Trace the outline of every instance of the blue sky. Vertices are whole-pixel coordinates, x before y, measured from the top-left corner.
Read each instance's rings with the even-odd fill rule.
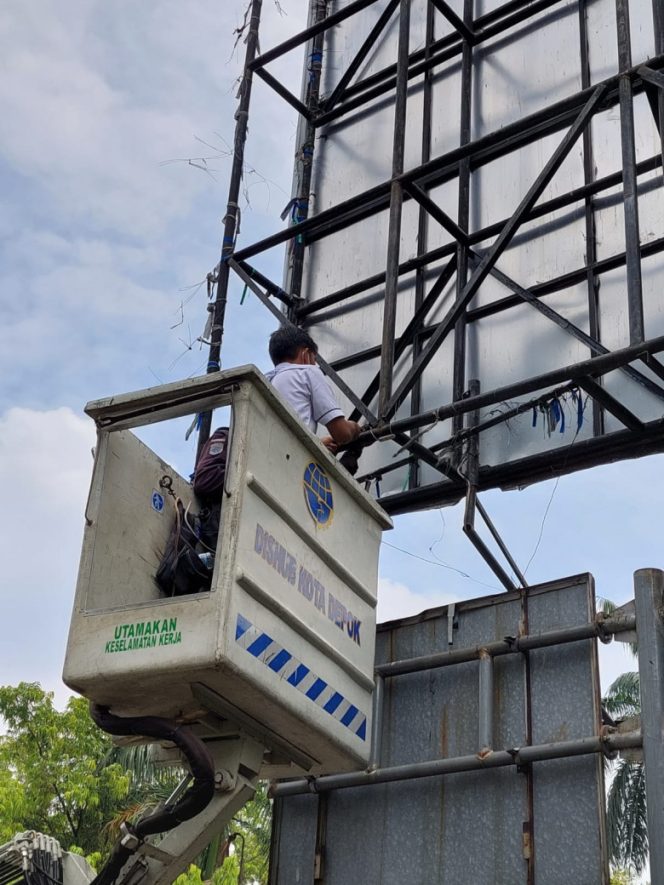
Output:
[[[88,400],[202,372],[207,358],[195,340],[204,329],[206,314],[205,276],[218,260],[240,60],[232,42],[244,8],[243,2],[153,0],[149,3],[93,0],[31,0],[1,6],[0,149],[0,292],[3,320],[0,332],[0,483],[5,499],[5,529],[1,536],[3,640],[0,651],[0,681],[38,680],[64,698],[60,675],[78,559],[94,432],[82,409]],[[598,593],[621,603],[630,596],[633,570],[661,564],[662,458],[656,457],[585,472],[518,492],[487,494],[483,500],[522,568],[538,546],[527,576],[536,583],[586,571],[595,574]],[[457,507],[402,517],[388,536],[382,552],[380,611],[385,619],[501,589],[461,532],[461,509]],[[293,115],[259,82],[254,93],[240,243],[247,243],[284,226],[278,216],[289,197],[295,126]],[[268,367],[265,340],[275,323],[251,297],[240,306],[241,285],[232,283],[223,352],[224,366],[249,362]],[[280,5],[264,0],[263,50],[302,26],[304,0],[286,0]],[[621,647],[605,650],[605,682],[633,663]],[[280,278],[282,255],[276,250],[262,265],[275,280]],[[171,443],[181,459],[193,458],[193,447]],[[284,74],[297,84],[299,55]]]

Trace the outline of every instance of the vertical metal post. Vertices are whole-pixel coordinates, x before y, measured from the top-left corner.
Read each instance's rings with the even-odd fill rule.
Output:
[[[589,329],[590,335],[597,341],[601,341],[599,298],[600,281],[594,269],[597,256],[596,228],[593,196],[589,195],[584,199],[585,233],[586,248],[585,255]],[[582,88],[589,88],[592,82],[591,77],[587,17],[587,0],[579,0],[579,27]],[[590,125],[583,133],[583,154],[584,184],[589,185],[593,182],[595,175],[592,128]],[[593,421],[593,434],[600,437],[604,432],[604,414],[602,405],[591,397]],[[596,380],[601,384],[601,377]]]
[[[311,184],[315,146],[316,128],[312,118],[306,121],[301,118],[304,129],[296,160],[297,181],[294,197],[293,223],[298,223],[306,220],[309,214],[311,194]],[[320,89],[322,70],[322,59],[326,33],[324,31],[312,38],[308,59],[308,81],[304,101],[312,115],[319,109]],[[292,241],[291,262],[288,289],[295,296],[301,296],[306,244],[300,236]],[[309,24],[314,25],[322,21],[327,15],[327,0],[312,0],[312,7]]]
[[[471,139],[472,83],[472,44],[464,37],[461,72],[461,97],[460,146],[466,145]],[[464,312],[455,325],[454,334],[454,355],[452,400],[456,401],[462,397],[465,385],[466,364],[466,321]],[[458,186],[458,225],[464,232],[468,233],[470,218],[470,158],[466,157],[459,163]],[[467,245],[460,242],[457,246],[457,282],[456,293],[457,299],[468,281],[468,263],[469,253]],[[473,21],[473,0],[464,0],[463,20],[467,26],[472,27]],[[452,431],[454,435],[463,428],[463,415],[454,415],[452,422]]]
[[[616,10],[619,68],[621,74],[619,82],[619,93],[621,124],[621,138],[623,173],[623,195],[626,251],[626,266],[630,344],[644,340],[644,327],[638,203],[632,84],[628,72],[632,65],[629,12],[628,0],[616,0]]]
[[[384,698],[385,678],[379,674],[375,674],[374,679],[375,683],[372,704],[372,725],[369,769],[373,770],[380,767],[381,761],[382,741]]]
[[[396,311],[399,277],[399,259],[403,190],[396,178],[402,174],[404,163],[409,57],[410,13],[410,0],[401,0],[400,7],[399,37],[396,84],[392,169],[384,305],[379,394],[379,416],[386,414],[392,391],[396,321]]]
[[[501,566],[477,532],[475,528],[475,515],[478,502],[477,497],[477,492],[479,481],[479,434],[474,434],[467,440],[467,466],[465,476],[467,483],[467,488],[463,527],[463,531],[507,590],[512,591],[516,588],[509,576]],[[480,390],[480,382],[476,378],[469,381],[468,397],[478,396]],[[479,410],[475,409],[469,415],[468,428],[476,427],[479,422]]]
[[[427,163],[431,157],[432,90],[433,78],[433,71],[430,67],[425,73],[423,87],[422,138],[421,163]],[[417,256],[424,255],[427,251],[429,224],[429,212],[420,204],[418,220]],[[425,44],[425,60],[430,60],[432,49],[432,44],[435,38],[435,9],[432,3],[427,3],[427,10]],[[416,274],[414,314],[420,310],[424,301],[428,267],[418,268]],[[411,415],[417,415],[421,409],[422,378],[419,378],[413,387],[411,395]],[[415,488],[419,481],[419,461],[415,460],[410,467],[408,479],[408,488]],[[421,351],[421,338],[419,332],[414,333],[412,347],[412,358],[414,362]]]
[[[645,769],[650,872],[653,885],[662,885],[664,881],[664,801],[664,572],[658,569],[649,568],[636,571],[634,576],[636,617],[641,704],[641,721]]]
[[[664,6],[660,0],[652,0],[653,8],[653,18],[655,49],[655,53],[659,55],[664,53]],[[662,155],[664,159],[664,90],[658,89],[657,94],[658,108],[659,128],[662,150]]]
[[[234,250],[238,224],[238,204],[244,164],[244,151],[247,137],[248,121],[252,84],[252,71],[250,66],[259,51],[259,31],[262,7],[262,0],[252,0],[239,105],[235,115],[236,123],[234,141],[233,158],[224,225],[223,237],[217,281],[216,298],[214,304],[207,372],[211,373],[219,370],[230,271],[228,262]],[[198,442],[198,452],[210,436],[212,411],[202,413]]]
[[[493,701],[494,697],[493,680],[493,657],[483,648],[479,654],[479,751],[483,752],[493,748]]]

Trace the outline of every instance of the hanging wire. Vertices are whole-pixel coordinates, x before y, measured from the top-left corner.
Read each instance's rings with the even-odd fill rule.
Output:
[[[429,559],[414,553],[404,548],[402,548],[383,540],[382,544],[404,554],[423,562],[440,567],[456,573],[462,577],[472,582],[496,591],[500,592],[502,588],[484,582],[471,576],[471,575],[439,559]]]
[[[547,518],[560,481],[560,474],[556,479],[548,502],[546,506],[540,527],[537,541],[534,549],[523,572],[525,577],[531,564],[538,550],[541,543]],[[579,394],[579,401],[581,405],[578,412],[580,416],[574,436],[567,449],[565,460],[563,463],[563,470],[566,465],[572,447],[576,441],[582,427],[582,416],[585,411],[586,405],[589,397],[587,395],[584,400]]]

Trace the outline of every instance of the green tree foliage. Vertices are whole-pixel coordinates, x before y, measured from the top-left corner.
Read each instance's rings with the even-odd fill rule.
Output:
[[[56,837],[65,848],[76,844],[87,854],[99,848],[99,832],[129,791],[130,777],[119,764],[103,764],[111,746],[110,738],[98,729],[89,717],[87,701],[72,697],[62,713],[53,707],[53,696],[32,683],[20,683],[17,687],[8,686],[0,687],[0,712],[6,731],[0,738],[0,841],[5,841],[21,829],[35,829]]]
[[[109,736],[95,726],[89,715],[87,700],[72,697],[62,713],[53,707],[53,696],[30,682],[15,686],[0,687],[0,717],[6,733],[0,736],[0,845],[21,830],[34,829],[55,837],[67,849],[85,855],[99,870],[119,835],[121,822],[138,818],[169,796],[184,773],[183,769],[155,766],[153,745],[114,747]],[[267,882],[271,821],[271,805],[265,784],[260,786],[253,801],[246,805],[194,867],[178,879],[178,885],[201,885],[203,877],[214,885],[263,885]]]
[[[614,776],[610,786],[607,802],[607,827],[610,859],[612,864],[633,869],[639,874],[643,869],[648,855],[648,837],[646,811],[645,778],[643,763],[620,758],[615,764]],[[640,711],[639,676],[638,672],[627,672],[618,677],[610,687],[603,699],[604,708],[617,719],[638,715]]]
[[[240,880],[240,864],[238,858],[234,855],[226,858],[221,866],[216,869],[209,880],[204,880],[202,876],[202,872],[200,868],[192,864],[186,873],[181,874],[172,885],[203,885],[204,882],[208,882],[212,885],[238,885],[238,883],[248,881],[244,879]]]
[[[629,871],[617,869],[611,874],[610,885],[633,885],[635,880]]]
[[[269,854],[270,848],[272,811],[271,802],[267,794],[267,784],[260,784],[252,801],[246,804],[242,810],[232,822],[234,832],[239,834],[235,839],[236,853],[239,853],[242,861],[241,877],[237,880],[240,885],[266,884],[268,880]],[[243,844],[239,844],[242,838]]]

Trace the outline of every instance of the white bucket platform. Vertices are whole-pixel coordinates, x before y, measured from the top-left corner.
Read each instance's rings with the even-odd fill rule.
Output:
[[[370,748],[378,553],[382,530],[391,527],[389,518],[302,424],[253,365],[87,404],[86,411],[97,423],[98,439],[79,574],[63,679],[71,688],[118,715],[160,715],[194,723],[200,735],[219,736],[232,723],[263,742],[272,752],[265,774],[276,773],[280,764],[294,765],[313,773],[361,768],[367,764]],[[189,483],[132,433],[132,428],[230,405],[232,422],[222,516],[211,591],[166,598],[154,579],[175,515],[174,500],[162,487],[165,475],[185,505],[198,506]]]

